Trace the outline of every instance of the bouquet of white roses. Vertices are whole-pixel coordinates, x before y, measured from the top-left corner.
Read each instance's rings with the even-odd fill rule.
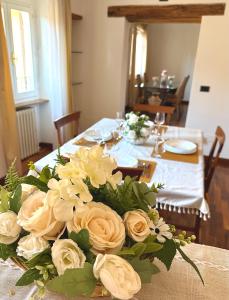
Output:
[[[124,136],[127,140],[131,142],[131,143],[140,144],[144,143],[148,138],[149,137],[152,130],[152,128],[153,122],[149,121],[149,117],[148,116],[144,114],[140,115],[139,113],[130,112],[125,115],[125,121],[123,125],[124,130],[123,131]]]
[[[122,182],[122,174],[114,171],[117,167],[116,162],[111,157],[104,155],[101,147],[95,146],[90,149],[80,148],[78,152],[70,157],[68,163],[59,154],[55,168],[44,167],[41,172],[36,171],[32,164],[33,174],[20,179],[11,167],[7,177],[6,184],[0,191],[0,257],[4,260],[10,258],[26,270],[15,285],[20,286],[36,283],[38,287],[38,295],[42,296],[46,289],[62,294],[68,297],[74,297],[79,295],[88,296],[109,294],[119,299],[129,299],[140,290],[143,283],[151,281],[151,276],[160,272],[153,259],[160,259],[169,270],[175,254],[178,250],[183,258],[195,268],[200,276],[199,272],[194,264],[184,253],[180,247],[192,241],[193,237],[187,237],[185,232],[176,236],[174,227],[167,225],[154,208],[155,204],[156,194],[161,186],[154,186],[148,187],[145,183],[137,182],[134,178],[126,177]]]

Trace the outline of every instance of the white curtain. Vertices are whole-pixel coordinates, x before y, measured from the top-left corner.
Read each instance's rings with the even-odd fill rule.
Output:
[[[51,120],[46,119],[45,126],[48,126],[47,121],[54,131],[53,122],[56,119],[72,111],[73,108],[71,86],[71,43],[69,39],[71,35],[70,29],[71,23],[70,1],[68,0],[43,0],[41,1],[36,1],[38,16],[38,24],[40,40],[40,51],[39,56],[40,66],[40,88],[41,96],[50,100]],[[52,136],[54,145],[56,145],[56,133],[53,132],[53,136]]]
[[[136,40],[136,45],[135,64],[135,75],[136,75],[140,74],[143,79],[144,75],[146,71],[147,50],[147,33],[144,27],[139,25],[138,27],[137,25]]]

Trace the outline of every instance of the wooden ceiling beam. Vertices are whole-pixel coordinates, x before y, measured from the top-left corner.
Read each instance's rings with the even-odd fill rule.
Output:
[[[148,19],[144,18],[128,17],[126,18],[128,22],[133,23],[147,24],[156,23],[199,23],[197,24],[201,23],[202,18],[201,17],[189,18],[169,18],[171,17],[165,18],[150,18]]]
[[[192,20],[199,19],[203,16],[224,15],[225,7],[225,3],[212,3],[210,4],[197,4],[175,5],[151,5],[153,6],[145,5],[136,5],[116,6],[112,6],[108,7],[108,17],[125,17],[132,22],[137,22],[134,20],[146,20],[144,21],[151,20],[171,20],[175,19],[186,20]]]

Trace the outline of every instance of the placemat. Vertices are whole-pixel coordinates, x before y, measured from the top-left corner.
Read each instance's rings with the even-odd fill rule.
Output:
[[[99,143],[95,142],[88,141],[82,137],[78,140],[74,141],[73,144],[76,145],[82,146],[91,147],[98,144]],[[122,138],[122,137],[117,138],[119,139],[115,138],[112,138],[112,139],[108,141],[104,144],[100,145],[102,146],[106,145],[108,148],[114,146],[112,145],[116,145]]]
[[[139,160],[140,163],[144,163],[148,164],[148,168],[147,166],[143,172],[142,176],[141,176],[139,181],[143,182],[148,183],[150,182],[155,171],[157,163],[155,161],[151,161]]]
[[[199,163],[199,155],[200,153],[199,148],[195,153],[191,154],[177,154],[166,151],[162,153],[161,154],[161,158],[164,159],[177,161],[181,162],[197,164]]]

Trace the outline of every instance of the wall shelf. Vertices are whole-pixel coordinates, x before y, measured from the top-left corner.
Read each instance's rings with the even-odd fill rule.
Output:
[[[80,15],[72,13],[72,20],[81,20],[84,18]]]
[[[83,82],[72,82],[72,86],[79,85],[83,84]]]
[[[81,51],[72,51],[72,53],[80,54],[84,53]]]

